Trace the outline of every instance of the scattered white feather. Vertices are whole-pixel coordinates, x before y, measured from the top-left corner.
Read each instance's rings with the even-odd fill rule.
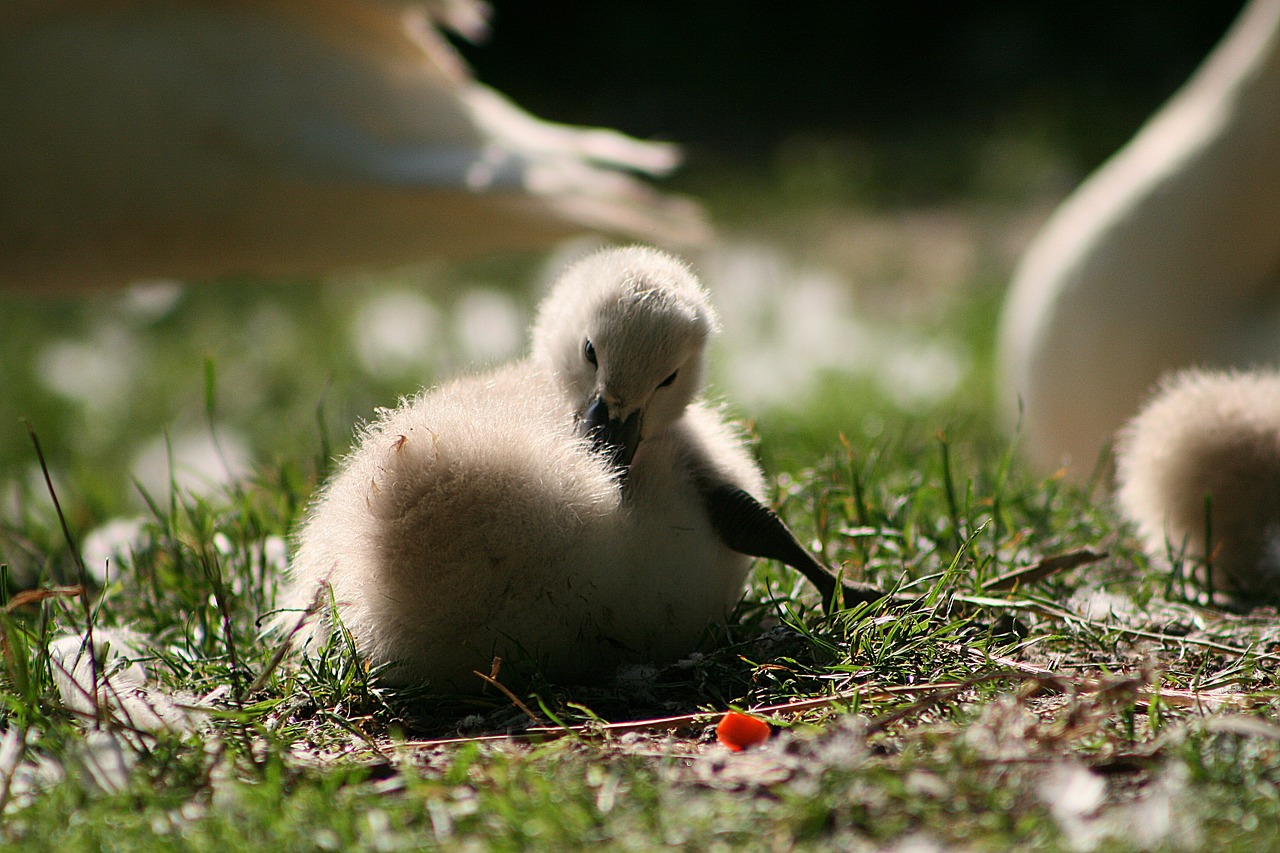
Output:
[[[1039,792],[1054,817],[1060,824],[1066,821],[1076,821],[1095,814],[1105,802],[1107,788],[1105,779],[1081,764],[1063,763],[1054,766],[1047,771],[1040,783]]]
[[[1141,850],[1153,848],[1183,850],[1201,849],[1202,832],[1187,806],[1186,775],[1174,769],[1165,769],[1133,800],[1118,804],[1108,802],[1106,779],[1093,771],[1077,763],[1061,763],[1048,769],[1038,784],[1038,794],[1049,810],[1069,846],[1077,851],[1093,851],[1110,841],[1121,840],[1125,845]]]
[[[87,731],[82,742],[68,754],[69,766],[79,771],[82,787],[88,790],[95,790],[107,794],[118,794],[127,790],[132,770],[138,764],[138,754],[133,744],[119,732],[104,728]]]
[[[195,702],[168,694],[149,684],[147,670],[142,661],[146,658],[145,642],[138,634],[122,629],[99,629],[92,632],[96,655],[90,655],[88,635],[66,634],[54,639],[49,646],[53,678],[62,703],[85,721],[99,720],[124,732],[127,738],[149,732],[191,730],[198,717],[186,708]],[[104,742],[103,772],[108,773],[119,764],[110,755],[112,747]]]

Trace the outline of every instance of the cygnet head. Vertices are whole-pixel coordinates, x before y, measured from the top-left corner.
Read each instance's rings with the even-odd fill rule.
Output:
[[[705,349],[708,338],[717,328],[717,319],[706,293],[690,270],[677,259],[652,248],[633,247],[605,250],[582,259],[564,272],[540,307],[532,336],[532,359],[552,371],[564,387],[584,432],[593,436],[620,469],[627,468],[643,438],[660,434],[678,420],[701,388],[705,373]]]

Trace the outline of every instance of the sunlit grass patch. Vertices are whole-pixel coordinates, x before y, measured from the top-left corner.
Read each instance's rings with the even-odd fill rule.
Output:
[[[1280,647],[1273,619],[1217,614],[1170,595],[1164,578],[1150,576],[1106,507],[1061,483],[1029,481],[997,443],[975,433],[905,425],[888,436],[831,437],[829,451],[778,480],[774,501],[802,538],[848,574],[897,591],[903,598],[825,617],[814,595],[778,565],[759,565],[738,616],[694,656],[671,665],[631,668],[592,686],[534,684],[515,704],[500,693],[457,699],[381,689],[341,634],[307,661],[278,661],[279,637],[263,630],[274,609],[281,547],[317,480],[290,466],[199,496],[181,490],[154,496],[86,595],[42,581],[49,594],[11,602],[0,618],[5,633],[0,699],[8,739],[0,748],[6,783],[4,838],[26,850],[164,838],[253,850],[269,843],[344,850],[478,843],[488,847],[685,844],[860,846],[912,840],[916,844],[1034,845],[1052,849],[1181,849],[1231,829],[1243,850],[1270,837],[1280,765],[1274,658]],[[90,622],[102,632],[126,627],[149,640],[145,663],[154,687],[184,696],[205,715],[193,730],[134,733],[120,719],[71,713],[55,685],[47,646],[62,631],[82,632]],[[714,722],[729,707],[753,710],[774,723],[768,743],[735,755],[714,744]],[[1011,588],[992,586],[1000,575],[1082,549],[1110,554]],[[57,551],[58,531],[33,529],[31,538]]]
[[[3,600],[0,610],[0,843],[24,850],[167,846],[194,849],[553,849],[603,845],[619,848],[1070,849],[1266,849],[1278,839],[1280,628],[1274,613],[1230,614],[1201,607],[1185,579],[1153,573],[1101,493],[1028,476],[990,406],[989,330],[999,298],[988,246],[951,256],[964,271],[954,293],[891,295],[893,268],[914,280],[935,274],[899,260],[921,246],[950,246],[981,231],[967,218],[858,218],[792,237],[793,255],[743,244],[721,266],[725,329],[713,374],[717,395],[749,422],[772,485],[771,500],[804,543],[849,577],[894,593],[893,599],[826,616],[812,590],[789,569],[761,562],[733,619],[682,661],[629,667],[586,685],[549,683],[533,661],[504,661],[494,680],[528,687],[463,698],[381,686],[342,631],[306,660],[282,654],[288,626],[303,614],[278,610],[277,588],[294,529],[358,421],[439,376],[509,353],[536,291],[539,265],[531,260],[422,269],[385,282],[362,280],[97,297],[72,307],[23,304],[5,347],[3,412],[25,415],[43,443],[63,513],[55,511],[24,426],[1,438]],[[60,686],[54,646],[92,631],[98,638],[139,638],[135,661],[106,660],[81,695]],[[83,704],[133,662],[145,669],[145,686],[189,714],[190,725],[146,727],[104,698]],[[894,252],[849,247],[843,261],[883,275],[870,298],[828,253],[803,254],[858,224],[877,227]],[[772,737],[737,754],[715,744],[715,724],[730,707],[769,719]],[[879,370],[876,351],[892,357],[943,353],[934,388]],[[803,313],[773,292],[794,278],[807,281],[807,311],[824,312],[821,341],[806,337]],[[88,347],[129,376],[76,374]]]

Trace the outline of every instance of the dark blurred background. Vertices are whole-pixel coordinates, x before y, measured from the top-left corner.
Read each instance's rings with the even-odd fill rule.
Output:
[[[1076,176],[1088,171],[1128,138],[1145,117],[1182,83],[1220,37],[1243,4],[1235,0],[1040,3],[1010,0],[950,4],[912,0],[892,3],[826,2],[795,4],[717,0],[710,2],[608,3],[562,0],[534,3],[496,0],[491,39],[479,46],[462,46],[480,77],[541,117],[616,127],[640,136],[677,139],[688,147],[692,174],[703,168],[767,171],[789,156],[807,157],[815,144],[838,139],[845,150],[865,152],[865,169],[878,197],[861,201],[915,203],[973,191],[969,183],[977,146],[1003,130],[1040,137]]]

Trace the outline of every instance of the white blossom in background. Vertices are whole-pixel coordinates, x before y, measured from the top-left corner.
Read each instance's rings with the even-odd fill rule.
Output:
[[[103,322],[96,327],[88,338],[81,340],[60,340],[47,345],[38,355],[35,362],[36,380],[46,388],[63,397],[82,404],[96,414],[122,411],[127,404],[131,383],[140,359],[136,337],[128,327],[118,322]]]
[[[350,331],[352,346],[361,365],[367,373],[381,379],[396,379],[411,373],[424,372],[434,365],[439,352],[444,321],[439,309],[423,294],[405,290],[375,295],[357,309]]]
[[[956,389],[968,369],[970,358],[959,345],[951,342],[931,341],[909,333],[889,334],[883,337],[883,357],[877,377],[882,390],[899,406],[905,409],[916,409],[944,399]]]
[[[281,576],[287,568],[288,564],[289,547],[286,539],[278,535],[268,535],[261,540],[247,541],[238,544],[221,531],[213,536],[213,546],[223,558],[231,558],[243,554],[250,567],[261,570],[268,575]],[[243,576],[239,573],[235,573],[232,578],[232,590],[238,594],[243,592]]]
[[[512,296],[497,290],[486,288],[472,288],[463,293],[453,308],[453,333],[467,363],[474,365],[489,365],[516,357],[524,347],[527,322],[525,314]]]
[[[218,428],[216,441],[207,429],[179,434],[166,441],[165,436],[158,436],[143,447],[136,456],[131,467],[133,476],[152,497],[168,495],[171,477],[181,492],[197,495],[211,494],[231,483],[247,476],[251,469],[252,459],[247,442],[230,429]]]
[[[906,329],[866,323],[857,316],[851,283],[826,270],[794,266],[775,249],[762,245],[728,245],[710,252],[701,264],[723,321],[724,333],[720,338],[721,374],[730,396],[748,406],[803,403],[817,390],[819,378],[828,373],[870,377],[892,401],[905,408],[917,408],[941,401],[954,391],[969,368],[969,357],[957,343],[929,339]]]
[[[109,577],[118,578],[124,567],[131,565],[133,554],[147,542],[146,520],[141,517],[112,519],[88,533],[81,542],[81,555],[88,573],[100,584],[105,583]]]
[[[121,297],[118,303],[119,310],[127,318],[139,324],[152,324],[168,316],[177,306],[185,292],[185,286],[177,280],[158,279],[134,282]]]
[[[266,537],[262,543],[262,559],[267,567],[282,572],[288,567],[289,545],[285,537],[273,534]]]

